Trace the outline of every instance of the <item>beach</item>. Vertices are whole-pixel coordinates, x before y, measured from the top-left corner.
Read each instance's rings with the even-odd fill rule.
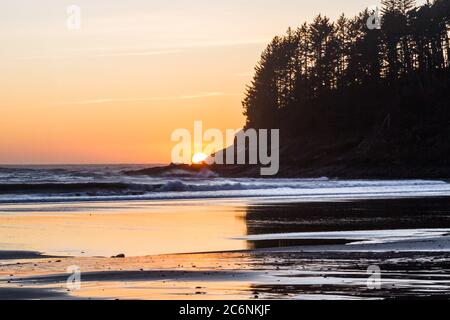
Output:
[[[392,197],[361,199],[295,199],[291,197],[227,198],[176,200],[115,201],[0,204],[0,298],[5,299],[287,299],[313,300],[427,298],[447,298],[450,287],[450,199],[444,196],[422,197]],[[79,288],[67,282],[74,268],[79,271]],[[375,287],[371,286],[373,267],[380,269],[379,281]]]
[[[3,1],[0,13],[2,49],[0,83],[0,300],[157,300],[155,309],[146,305],[146,314],[162,313],[167,317],[281,317],[279,311],[305,312],[298,300],[421,300],[450,299],[450,0],[314,1],[178,1],[45,1]],[[206,300],[241,301],[214,309]],[[335,308],[313,308],[314,314],[329,310],[336,316]],[[166,300],[178,300],[174,305],[164,305]]]

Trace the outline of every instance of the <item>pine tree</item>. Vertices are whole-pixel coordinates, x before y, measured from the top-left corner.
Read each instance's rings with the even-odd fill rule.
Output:
[[[333,69],[335,65],[335,46],[333,42],[334,38],[334,26],[327,18],[320,15],[315,18],[313,22],[309,27],[309,40],[311,52],[311,59],[313,64],[312,71],[312,76],[311,80],[313,88],[312,88],[316,95],[322,92],[332,88]]]
[[[351,41],[349,32],[350,24],[347,18],[342,14],[337,21],[335,27],[336,28],[335,33],[338,53],[337,51],[338,58],[336,72],[336,78],[337,86],[339,89],[346,86],[346,82],[345,78],[349,60],[350,54]]]
[[[283,128],[293,136],[319,129],[326,123],[336,125],[341,112],[352,121],[358,122],[355,109],[346,113],[341,109],[350,108],[345,105],[345,98],[349,93],[360,92],[362,99],[378,89],[382,92],[395,89],[404,80],[416,79],[412,75],[431,75],[450,66],[450,46],[448,33],[450,22],[450,0],[435,0],[433,4],[427,4],[415,9],[413,0],[383,0],[381,30],[370,30],[365,26],[370,14],[367,10],[352,19],[340,16],[334,24],[326,17],[319,15],[309,24],[305,23],[295,30],[289,28],[284,36],[274,38],[264,51],[255,69],[255,74],[252,83],[248,86],[243,104],[248,127],[259,128]],[[334,108],[325,108],[333,104],[337,97],[341,97],[342,106]],[[364,109],[365,115],[377,114],[378,110]]]

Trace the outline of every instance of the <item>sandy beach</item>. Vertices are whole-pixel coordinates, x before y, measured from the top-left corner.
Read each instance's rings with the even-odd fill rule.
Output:
[[[450,291],[450,215],[448,211],[450,198],[434,198],[351,200],[332,202],[312,202],[244,200],[215,200],[115,202],[2,205],[0,209],[0,241],[3,249],[0,253],[0,298],[5,299],[300,299],[347,299],[444,298]],[[380,288],[371,289],[369,267],[377,266],[381,270]],[[66,283],[74,266],[80,271],[80,288],[74,288]]]
[[[203,318],[257,317],[283,319],[280,310],[301,317],[305,312],[299,300],[423,300],[450,299],[450,0],[313,1],[299,0],[141,1],[24,1],[2,1],[0,37],[2,45],[0,71],[0,300],[151,300],[143,314]],[[334,308],[313,307],[315,316],[323,310],[337,314]],[[343,306],[346,318],[353,309]],[[372,306],[367,312],[386,311]],[[128,315],[132,309],[117,307]],[[222,306],[207,306],[209,300]]]

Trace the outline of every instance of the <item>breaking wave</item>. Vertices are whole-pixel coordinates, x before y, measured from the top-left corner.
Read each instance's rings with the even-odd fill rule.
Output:
[[[323,200],[368,199],[386,197],[407,197],[450,196],[450,184],[443,181],[409,180],[394,180],[390,181],[374,180],[331,180],[326,178],[314,179],[257,179],[239,178],[227,179],[223,178],[175,177],[150,177],[146,176],[132,177],[123,174],[123,167],[112,167],[92,167],[47,169],[20,170],[14,169],[0,170],[0,203],[88,201],[143,200],[228,198],[253,198],[257,197],[266,199],[283,197],[300,201],[305,200]]]

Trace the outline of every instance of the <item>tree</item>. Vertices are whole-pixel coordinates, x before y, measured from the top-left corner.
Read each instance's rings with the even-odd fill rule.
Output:
[[[348,19],[342,14],[337,21],[335,25],[335,35],[337,51],[336,83],[338,89],[346,88],[347,83],[345,78],[348,65],[350,57],[351,43],[351,38],[349,33],[351,25]]]
[[[414,0],[383,0],[381,30],[369,30],[365,24],[371,14],[367,9],[351,19],[341,15],[334,24],[326,17],[319,15],[310,23],[305,23],[295,30],[289,28],[284,36],[276,36],[263,52],[259,61],[255,68],[255,75],[247,90],[243,105],[248,127],[259,128],[286,128],[291,136],[299,136],[307,130],[317,130],[325,124],[338,127],[352,121],[356,123],[363,112],[368,125],[361,121],[357,125],[363,129],[370,128],[379,112],[375,105],[363,107],[359,104],[351,105],[349,97],[359,94],[364,101],[370,97],[377,99],[376,92],[394,92],[405,88],[402,84],[427,74],[429,78],[443,70],[448,70],[450,63],[450,45],[449,40],[450,10],[449,0],[436,0],[432,3],[414,9]]]
[[[335,30],[333,25],[328,18],[327,18],[320,15],[315,18],[313,22],[309,27],[309,32],[308,39],[310,50],[310,59],[312,63],[311,85],[315,97],[323,92],[333,88],[334,70],[333,70],[338,60],[337,55],[336,45],[334,32]]]

